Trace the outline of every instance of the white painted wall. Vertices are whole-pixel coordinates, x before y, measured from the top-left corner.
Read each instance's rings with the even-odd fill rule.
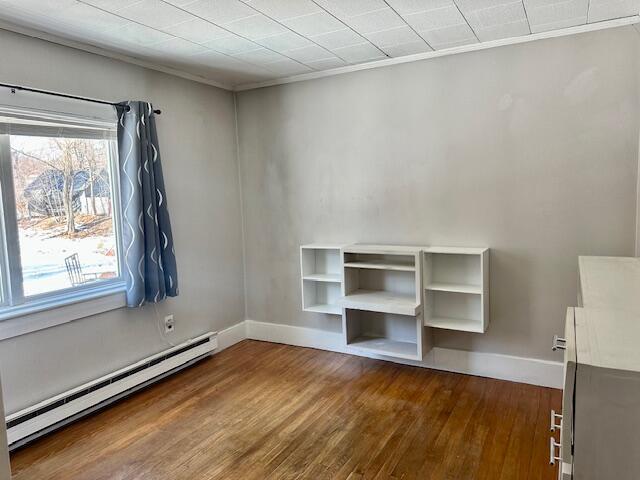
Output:
[[[238,93],[239,146],[244,210],[247,317],[254,320],[338,331],[339,317],[301,312],[298,245],[313,242],[357,242],[491,246],[491,324],[486,335],[438,331],[434,342],[441,347],[558,360],[549,347],[554,333],[562,333],[566,306],[576,304],[577,255],[630,255],[634,254],[638,157],[638,44],[632,27],[616,29],[499,48],[247,92]]]
[[[0,81],[110,100],[137,99],[150,101],[163,112],[157,119],[166,186],[177,255],[181,295],[158,306],[158,314],[175,313],[176,331],[170,338],[175,343],[210,330],[220,330],[244,319],[241,222],[235,142],[234,99],[229,92],[106,58],[0,30]],[[60,326],[0,342],[0,365],[5,393],[5,407],[9,413],[140,359],[168,347],[159,334],[154,307],[141,310],[123,309],[79,320]]]

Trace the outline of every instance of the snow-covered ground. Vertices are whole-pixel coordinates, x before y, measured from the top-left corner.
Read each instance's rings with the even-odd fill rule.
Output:
[[[51,233],[35,229],[20,229],[19,233],[24,285],[24,293],[28,296],[72,287],[65,265],[65,258],[77,252],[83,274],[97,274],[104,277],[116,276],[118,269],[113,236],[92,236],[74,239],[62,236],[50,237]]]

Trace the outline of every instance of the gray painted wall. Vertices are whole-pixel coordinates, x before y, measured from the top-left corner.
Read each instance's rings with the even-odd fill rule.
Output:
[[[562,332],[565,308],[576,303],[577,255],[634,255],[638,156],[638,44],[634,30],[630,27],[499,48],[240,93],[238,97],[239,141],[246,245],[247,319],[335,330],[341,328],[338,317],[301,312],[298,245],[313,242],[378,242],[382,243],[491,246],[491,325],[485,335],[438,331],[434,340],[437,346],[559,360],[550,350],[551,335]]]
[[[150,101],[163,110],[158,125],[165,178],[178,262],[181,296],[158,305],[158,314],[175,313],[176,331],[170,338],[174,343],[211,330],[220,330],[244,319],[241,222],[235,142],[234,99],[231,93],[128,64],[0,30],[2,57],[0,64],[0,81],[106,99],[137,99]],[[154,307],[141,310],[121,309],[12,339],[0,342],[0,364],[7,412],[14,411],[166,348],[157,328]]]
[[[639,140],[638,172],[637,195],[636,218],[636,235],[635,256],[640,258],[640,131],[639,134]],[[637,33],[636,38],[636,42],[640,44],[640,28],[637,24],[633,26]],[[637,70],[640,78],[640,55],[636,52],[636,57],[638,60],[638,68]],[[637,85],[640,100],[640,80]],[[640,103],[638,107],[640,111]]]
[[[438,332],[436,342],[439,346],[556,359],[549,351],[549,338],[561,330],[564,308],[575,302],[577,254],[632,255],[634,246],[638,149],[638,44],[631,28],[626,28],[501,48],[238,94],[240,150],[244,211],[239,208],[233,94],[135,66],[1,30],[0,80],[100,98],[150,100],[164,111],[158,122],[181,281],[181,296],[152,309],[118,310],[0,342],[0,362],[7,412],[12,412],[165,348],[155,322],[167,313],[176,314],[177,330],[170,339],[175,343],[208,330],[219,330],[244,319],[241,216],[244,212],[247,284],[247,319],[339,330],[338,318],[300,312],[298,245],[314,241],[484,245],[492,247],[492,323],[486,335]]]

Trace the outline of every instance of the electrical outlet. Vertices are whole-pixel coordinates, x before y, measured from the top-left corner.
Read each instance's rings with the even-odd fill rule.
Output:
[[[173,332],[175,327],[174,317],[172,314],[170,315],[165,316],[164,321],[165,333],[171,333]]]

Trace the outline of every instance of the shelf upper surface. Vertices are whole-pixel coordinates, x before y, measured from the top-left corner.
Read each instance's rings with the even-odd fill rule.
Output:
[[[640,258],[630,257],[615,257],[581,256],[579,260],[579,274],[582,305],[586,308],[609,308],[640,313]]]
[[[415,316],[420,312],[421,306],[413,295],[406,295],[398,294],[386,291],[362,290],[356,290],[343,297],[339,298],[337,302],[341,307],[360,310]]]
[[[300,246],[303,249],[322,249],[343,250],[347,253],[375,253],[380,254],[399,255],[414,254],[423,251],[427,253],[459,254],[478,255],[488,251],[489,247],[448,247],[444,246],[394,245],[372,244],[335,244],[315,243]]]
[[[489,247],[449,247],[430,246],[421,248],[426,253],[458,254],[469,255],[480,255],[489,250]]]
[[[325,250],[327,249],[332,250],[340,250],[345,245],[339,244],[323,244],[317,243],[319,244],[311,244],[303,245],[299,248],[304,249]]]
[[[640,319],[636,312],[609,309],[593,308],[575,308],[575,340],[577,361],[579,365],[590,365],[596,367],[617,370],[621,370],[640,373],[640,351],[637,340],[640,336]]]
[[[418,359],[418,351],[416,343],[399,341],[381,337],[367,336],[360,336],[350,341],[347,346],[382,355],[391,356],[399,358],[412,359]]]
[[[407,255],[419,253],[423,248],[419,246],[406,246],[386,245],[364,244],[354,244],[343,247],[343,251],[346,253],[367,253],[391,255]]]
[[[483,325],[480,320],[472,319],[463,319],[443,317],[434,317],[425,319],[425,326],[444,329],[477,333],[484,333]]]
[[[377,260],[375,261],[353,261],[344,263],[344,267],[349,268],[377,269],[384,270],[407,271],[415,271],[416,269],[414,262],[412,264],[381,260]]]
[[[335,314],[338,315],[342,314],[342,310],[340,306],[331,304],[316,304],[302,309],[305,311],[319,313]]]
[[[459,293],[478,294],[482,294],[482,286],[478,285],[452,284],[448,283],[432,283],[425,286],[425,290],[450,292]]]
[[[323,282],[337,283],[341,283],[342,279],[341,274],[337,273],[336,274],[328,273],[316,273],[303,276],[303,280]]]

